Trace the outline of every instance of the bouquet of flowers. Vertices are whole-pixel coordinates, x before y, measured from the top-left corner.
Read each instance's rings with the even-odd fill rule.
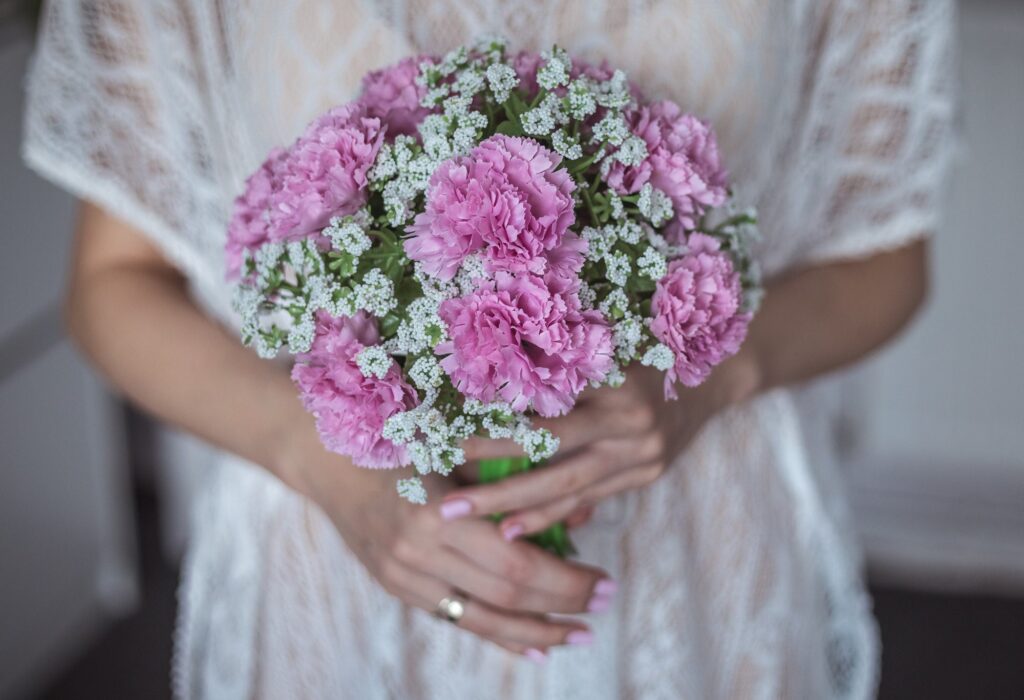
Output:
[[[761,290],[750,252],[756,217],[734,206],[712,128],[669,101],[647,102],[622,71],[581,61],[561,50],[509,53],[501,40],[486,40],[439,57],[417,56],[364,76],[361,97],[319,116],[289,148],[273,150],[236,200],[226,250],[245,342],[270,358],[285,346],[296,356],[292,376],[327,448],[371,469],[414,465],[416,472],[447,474],[466,460],[461,442],[473,435],[515,439],[526,456],[481,463],[481,480],[495,480],[538,465],[555,454],[559,441],[549,432],[531,425],[531,417],[564,415],[587,386],[620,385],[627,365],[638,362],[665,372],[665,398],[676,398],[676,383],[694,387],[741,344]],[[398,493],[414,502],[426,502],[424,484],[415,476],[398,480]],[[541,536],[540,543],[564,554],[569,545],[563,529],[555,528]]]

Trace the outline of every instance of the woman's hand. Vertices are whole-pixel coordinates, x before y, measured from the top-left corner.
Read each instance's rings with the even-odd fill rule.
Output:
[[[509,650],[540,661],[549,646],[590,643],[591,635],[584,623],[563,618],[551,619],[547,613],[570,614],[607,609],[615,585],[602,570],[563,561],[528,543],[504,541],[493,521],[475,517],[447,523],[441,514],[442,496],[455,485],[443,478],[425,479],[430,496],[428,506],[413,505],[398,497],[395,490],[396,471],[358,469],[340,457],[325,452],[314,435],[306,438],[299,459],[308,466],[292,471],[303,474],[306,486],[301,490],[310,495],[330,517],[350,549],[388,592],[406,603],[433,613],[440,600],[457,592],[469,598],[459,626]]]
[[[743,360],[735,359],[721,367],[701,388],[681,390],[679,401],[665,401],[663,393],[663,372],[640,366],[630,367],[625,384],[615,389],[605,387],[583,393],[576,407],[566,416],[549,420],[537,419],[535,425],[550,429],[561,441],[558,456],[546,467],[496,483],[459,489],[446,495],[442,512],[452,514],[505,514],[500,530],[507,540],[544,530],[551,525],[564,520],[574,521],[600,500],[620,492],[645,486],[657,480],[714,413],[746,393],[753,380]],[[474,438],[466,442],[467,456],[472,460],[520,453],[511,441]]]

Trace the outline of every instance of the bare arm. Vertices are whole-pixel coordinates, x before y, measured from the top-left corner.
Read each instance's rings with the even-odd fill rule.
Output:
[[[725,371],[743,373],[753,382],[744,388],[748,392],[764,390],[809,379],[855,362],[892,339],[915,314],[925,299],[927,286],[927,245],[920,241],[908,246],[862,260],[811,267],[786,276],[771,283],[762,309],[751,325],[747,341],[733,363],[742,367]]]
[[[127,224],[88,203],[81,208],[72,272],[64,309],[71,334],[95,365],[127,396],[154,415],[267,468],[293,488],[305,489],[296,470],[290,468],[285,452],[297,428],[303,424],[302,409],[285,369],[250,353],[224,329],[199,312],[189,296],[184,279],[147,240]]]
[[[116,387],[154,414],[270,470],[285,483],[315,501],[330,518],[349,547],[387,591],[411,605],[432,611],[439,601],[457,589],[471,596],[460,626],[510,650],[535,658],[550,646],[585,641],[589,636],[581,622],[543,615],[580,613],[607,599],[604,572],[580,564],[564,562],[529,544],[504,542],[493,523],[480,518],[445,524],[439,514],[440,497],[424,508],[404,502],[395,494],[395,472],[354,468],[348,460],[324,450],[284,368],[259,358],[194,306],[181,275],[131,226],[89,204],[83,205],[66,307],[71,335]],[[440,479],[427,485],[439,497],[451,485]]]
[[[584,394],[578,407],[565,417],[540,422],[560,436],[562,459],[551,466],[498,484],[471,487],[449,494],[447,500],[466,499],[472,514],[514,512],[501,523],[506,536],[537,532],[615,493],[649,484],[661,475],[711,416],[728,406],[775,387],[800,382],[850,364],[873,351],[897,334],[920,307],[926,292],[926,243],[920,242],[862,260],[821,265],[798,270],[770,282],[762,309],[752,322],[747,340],[738,354],[716,369],[701,387],[680,391],[680,400],[664,403],[661,394],[662,373],[643,367],[630,368],[628,381],[618,389],[604,388]],[[476,458],[511,453],[517,449],[507,441],[473,441],[470,453]]]

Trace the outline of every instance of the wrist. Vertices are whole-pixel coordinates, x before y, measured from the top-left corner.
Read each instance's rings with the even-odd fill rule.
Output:
[[[712,374],[710,381],[712,392],[712,402],[717,412],[736,404],[742,403],[754,397],[761,389],[761,372],[755,354],[751,351],[743,347],[739,352],[717,368]]]
[[[322,491],[317,476],[326,451],[319,439],[312,416],[296,403],[296,410],[289,411],[282,421],[278,435],[273,441],[271,468],[275,475],[290,488],[307,497],[314,500],[317,493]]]

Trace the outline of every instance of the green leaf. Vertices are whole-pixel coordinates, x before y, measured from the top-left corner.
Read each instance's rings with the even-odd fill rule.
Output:
[[[393,312],[388,312],[380,321],[380,331],[382,336],[389,337],[393,336],[397,331],[398,327],[401,322],[401,317]]]
[[[495,130],[497,133],[509,136],[522,136],[524,132],[518,122],[514,122],[510,120],[505,120],[498,124]]]

